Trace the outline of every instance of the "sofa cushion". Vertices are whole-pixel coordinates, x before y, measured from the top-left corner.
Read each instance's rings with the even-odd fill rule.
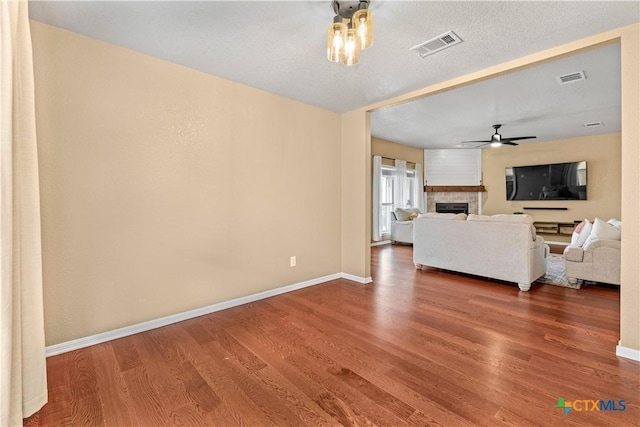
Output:
[[[491,217],[493,221],[510,222],[516,223],[533,224],[534,222],[533,217],[527,214],[496,214]]]
[[[427,212],[429,213],[419,214],[419,218],[435,219],[456,220],[460,220],[464,221],[467,220],[467,215],[463,213],[453,214],[455,213],[445,213]]]
[[[487,215],[469,214],[467,218],[468,221],[491,221],[491,217]]]
[[[537,236],[535,227],[533,225],[534,220],[530,215],[526,214],[498,214],[490,216],[486,215],[482,215],[470,214],[467,219],[468,221],[491,222],[497,222],[518,223],[529,224],[531,229],[531,235],[532,241],[536,241]]]
[[[584,219],[575,229],[572,235],[571,245],[582,247],[585,242],[591,233],[592,229],[592,224],[587,220],[589,219]]]
[[[533,224],[534,220],[530,215],[526,214],[498,214],[490,216],[486,215],[482,215],[470,214],[467,219],[469,221],[501,222],[521,223],[528,224]]]

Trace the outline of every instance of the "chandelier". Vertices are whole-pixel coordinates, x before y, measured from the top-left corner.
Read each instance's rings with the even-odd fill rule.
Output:
[[[335,15],[333,22],[328,28],[327,51],[328,60],[332,62],[340,62],[348,66],[354,65],[358,63],[360,58],[360,50],[370,48],[373,44],[373,15],[368,9],[370,0],[350,1],[338,1],[334,0],[331,4]]]

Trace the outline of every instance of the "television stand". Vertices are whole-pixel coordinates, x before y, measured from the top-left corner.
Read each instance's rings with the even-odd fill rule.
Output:
[[[537,234],[552,236],[571,236],[575,230],[576,224],[575,222],[561,222],[541,221],[537,221],[533,223]]]

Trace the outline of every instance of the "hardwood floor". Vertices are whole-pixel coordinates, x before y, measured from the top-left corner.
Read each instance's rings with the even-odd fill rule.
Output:
[[[436,270],[414,271],[411,246],[383,246],[372,249],[373,283],[366,285],[338,280],[47,359],[50,403],[24,423],[29,426],[91,425],[124,426],[345,425],[415,426],[438,425],[517,425],[638,425],[640,418],[640,363],[615,357],[619,326],[619,291],[590,285],[578,290],[535,284],[530,292],[520,292],[515,284],[498,283]],[[555,406],[561,396],[565,401],[604,400],[625,401],[625,411],[591,411],[594,405],[581,402],[567,414]]]

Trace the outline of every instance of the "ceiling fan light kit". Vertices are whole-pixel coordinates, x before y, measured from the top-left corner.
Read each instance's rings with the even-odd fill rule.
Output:
[[[331,4],[335,15],[333,22],[328,28],[327,47],[327,57],[330,62],[339,62],[345,65],[349,66],[357,64],[360,58],[360,50],[370,48],[373,44],[373,15],[369,9],[370,0],[350,1],[340,1],[334,0]]]

